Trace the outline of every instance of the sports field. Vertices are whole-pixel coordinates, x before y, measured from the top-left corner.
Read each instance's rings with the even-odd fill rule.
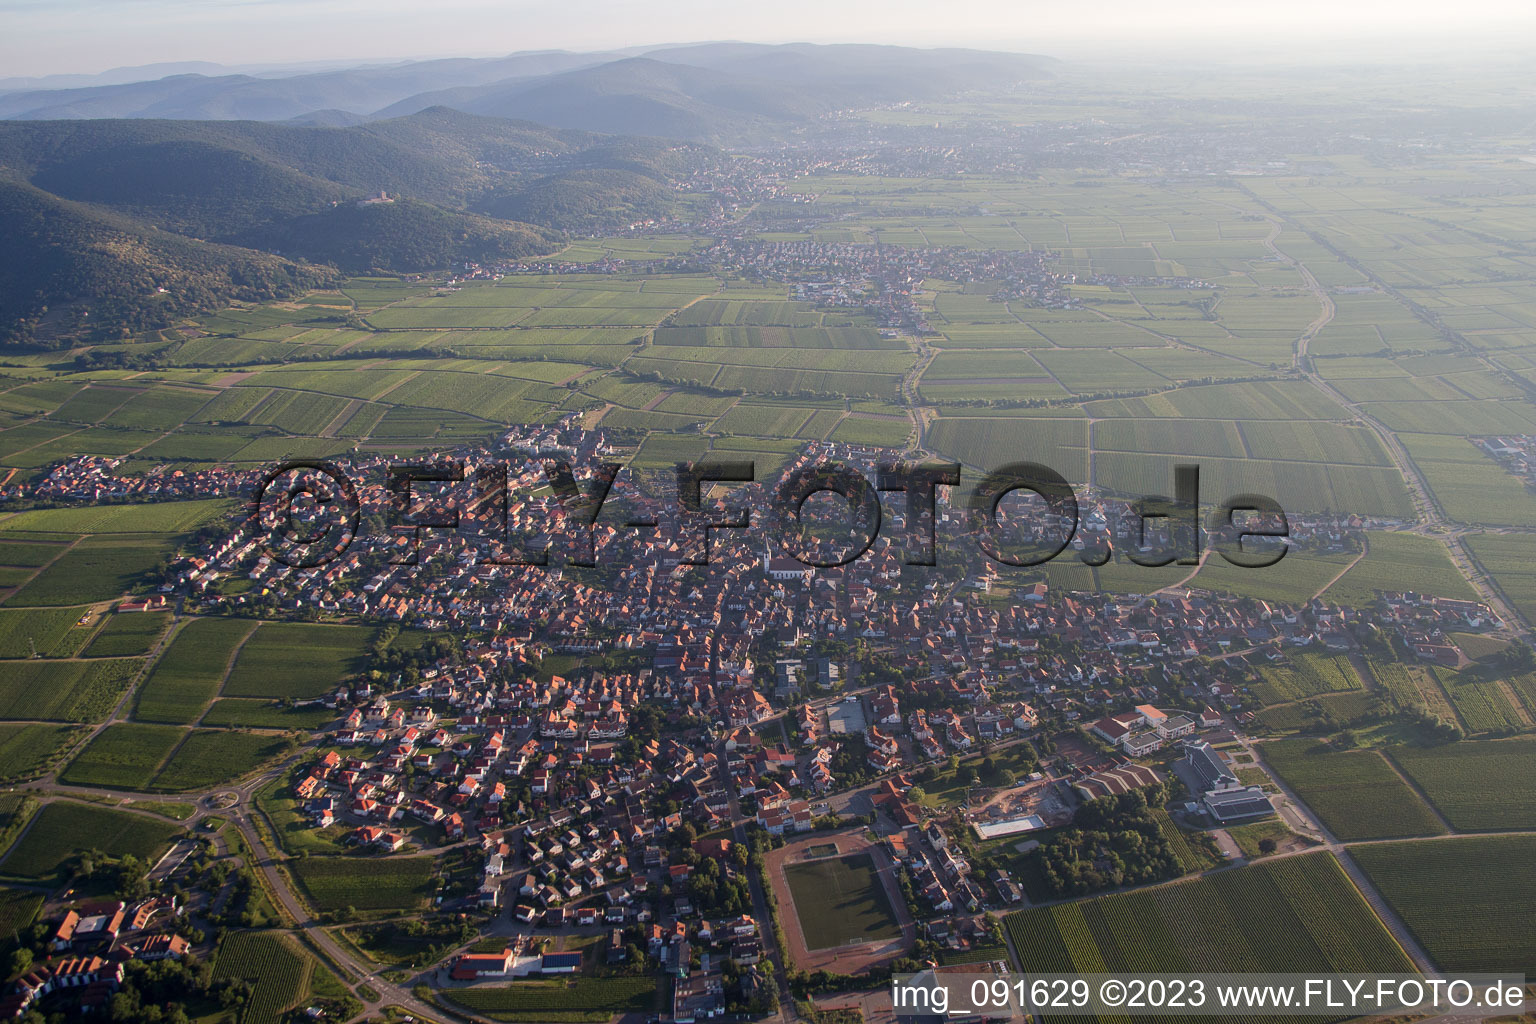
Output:
[[[784,870],[792,895],[794,908],[809,949],[814,950],[861,942],[894,938],[900,935],[900,929],[877,874],[871,854],[861,853],[848,856],[819,859],[813,862],[787,864]]]

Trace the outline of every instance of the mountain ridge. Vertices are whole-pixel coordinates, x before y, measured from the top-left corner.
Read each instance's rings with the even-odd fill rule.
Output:
[[[711,42],[590,52],[542,51],[495,58],[457,58],[325,70],[284,76],[179,74],[147,81],[0,93],[0,118],[24,120],[115,118],[290,121],[315,118],[377,120],[446,104],[468,112],[539,121],[551,126],[702,141],[721,141],[836,109],[902,99],[931,99],[947,93],[1024,82],[1047,75],[1054,60],[1038,55],[962,49],[841,44]]]

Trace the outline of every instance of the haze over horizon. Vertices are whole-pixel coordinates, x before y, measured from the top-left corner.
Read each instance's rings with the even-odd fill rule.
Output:
[[[201,61],[233,66],[302,64],[320,61],[337,65],[493,55],[548,49],[585,51],[729,39],[757,42],[860,42],[1034,52],[1073,58],[1178,52],[1216,61],[1282,53],[1296,61],[1397,56],[1419,60],[1462,46],[1518,51],[1536,41],[1536,7],[1513,0],[1478,0],[1452,8],[1426,2],[1391,4],[1373,1],[1342,5],[1311,0],[1255,11],[1209,0],[1186,0],[1176,11],[1118,0],[1097,7],[1092,18],[1062,6],[975,0],[938,9],[916,0],[853,0],[832,6],[793,0],[767,7],[724,8],[697,0],[669,3],[664,19],[654,7],[611,0],[575,0],[556,9],[521,1],[449,0],[429,12],[402,0],[11,0],[0,15],[0,60],[7,78],[89,73],[163,63]]]

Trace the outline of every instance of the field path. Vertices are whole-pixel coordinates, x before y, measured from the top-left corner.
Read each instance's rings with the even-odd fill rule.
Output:
[[[348,405],[344,407],[320,433],[319,437],[335,437],[340,428],[367,402],[363,399],[353,399]]]
[[[1173,592],[1190,584],[1193,580],[1204,567],[1213,549],[1208,546],[1203,546],[1197,563],[1185,576],[1178,580],[1154,591],[1149,596]],[[1090,466],[1090,481],[1092,479]]]
[[[922,405],[919,399],[919,381],[940,352],[922,338],[914,335],[910,340],[910,349],[919,357],[902,377],[899,384],[899,395],[906,407],[913,431],[906,448],[908,452],[927,452],[926,434],[930,419],[933,414],[932,410]]]
[[[1378,751],[1382,758],[1404,783],[1429,809],[1440,824],[1446,829],[1447,833],[1453,834],[1457,831],[1414,779],[1404,771],[1386,749],[1382,749]]]
[[[1315,371],[1309,352],[1310,341],[1335,317],[1336,307],[1327,289],[1317,279],[1305,263],[1281,251],[1275,243],[1289,219],[1284,213],[1247,187],[1237,185],[1242,194],[1258,207],[1272,227],[1263,243],[1276,258],[1299,273],[1305,285],[1321,305],[1318,317],[1299,335],[1294,347],[1294,367],[1317,389],[1345,409],[1377,436],[1410,491],[1419,525],[1415,530],[1442,533],[1453,561],[1481,597],[1505,624],[1515,629],[1528,642],[1532,635],[1530,625],[1485,574],[1476,571],[1476,566],[1455,527],[1436,498],[1426,478],[1393,431],[1356,402],[1351,400]],[[1444,329],[1434,318],[1369,269],[1338,250],[1328,240],[1300,225],[1290,224],[1359,273],[1430,326]],[[1467,346],[1474,356],[1495,370],[1482,353]]]
[[[376,396],[372,401],[382,403],[387,396],[399,388],[415,379],[425,372],[424,370],[418,370],[392,385]]]
[[[643,406],[640,411],[648,412],[653,411],[665,400],[678,392],[678,388],[667,388],[659,393]]]
[[[1433,978],[1440,977],[1440,972],[1429,955],[1402,919],[1375,887],[1345,847],[1335,851],[1335,856],[1363,898],[1384,926],[1415,965],[1425,976]]]
[[[193,722],[193,726],[200,726],[205,715],[221,697],[223,689],[243,648],[256,633],[261,624],[261,620],[253,620],[250,630],[245,634],[233,648],[227,660],[218,682],[218,686],[212,697]]]
[[[1362,551],[1328,580],[1308,599],[1314,601],[1319,598],[1362,560],[1368,552],[1369,546],[1368,533],[1362,533]]]

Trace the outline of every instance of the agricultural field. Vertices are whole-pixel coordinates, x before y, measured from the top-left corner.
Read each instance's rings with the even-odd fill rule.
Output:
[[[133,723],[117,723],[107,727],[86,746],[60,775],[60,780],[71,785],[94,786],[139,790],[147,789],[160,766],[187,734],[184,730],[168,726]]]
[[[1337,728],[1338,724],[1354,720],[1379,707],[1380,699],[1376,694],[1356,691],[1342,693],[1329,694],[1290,703],[1271,706],[1259,712],[1258,721],[1267,729],[1280,734],[1287,734],[1307,731],[1326,732]]]
[[[1260,493],[1274,497],[1287,511],[1407,517],[1411,512],[1411,504],[1399,472],[1391,468],[1233,458],[1199,457],[1202,494]],[[1167,493],[1171,488],[1174,465],[1191,462],[1191,457],[1152,453],[1097,452],[1094,459],[1094,482],[1112,493],[1135,495]]]
[[[900,930],[870,855],[866,854],[787,864],[783,869],[808,950],[815,950],[837,946],[856,941],[871,941],[896,937]]]
[[[240,1024],[278,1024],[286,1018],[287,1011],[299,1005],[309,991],[311,974],[315,967],[313,959],[297,948],[292,938],[273,932],[242,931],[229,934],[220,946],[213,965],[214,980],[244,979],[253,985],[252,996],[240,1018]]]
[[[148,655],[170,624],[170,614],[165,612],[117,613],[108,618],[84,652],[85,657],[140,657]]]
[[[1455,723],[1457,716],[1446,694],[1427,666],[1409,665],[1369,655],[1367,661],[1370,672],[1380,686],[1386,690],[1391,700],[1403,709],[1425,711],[1445,722]]]
[[[1356,607],[1370,607],[1383,592],[1413,592],[1440,597],[1476,601],[1477,593],[1451,561],[1443,543],[1432,538],[1403,533],[1374,532],[1366,534],[1367,549],[1363,557],[1323,594],[1325,599],[1344,605]]]
[[[216,701],[203,716],[200,724],[207,726],[313,731],[336,718],[336,713],[323,707],[294,707],[256,699],[224,698]]]
[[[43,720],[70,722],[99,722],[110,715],[143,665],[142,659],[101,659],[89,661],[51,661],[31,660],[6,663],[0,674],[0,719]]]
[[[20,512],[0,520],[0,536],[12,532],[109,535],[170,534],[192,531],[216,521],[236,505],[224,498],[193,501],[122,505],[102,505],[85,508],[57,508]]]
[[[88,636],[87,632],[77,628],[76,623],[90,611],[86,606],[24,610],[0,610],[0,658],[9,659],[31,658],[35,655],[45,657],[70,657],[76,655]]]
[[[24,890],[6,888],[0,890],[0,943],[11,942],[11,937],[21,932],[32,924],[43,903],[43,894]]]
[[[1101,451],[1151,452],[1193,457],[1240,457],[1244,455],[1243,439],[1236,422],[1204,420],[1156,420],[1108,419],[1093,424],[1092,437],[1094,447]]]
[[[1331,853],[1268,860],[1187,882],[1016,912],[1005,921],[1025,969],[1040,973],[1129,972],[1162,973],[1195,972],[1411,972],[1412,963],[1375,916]]]
[[[1518,479],[1510,474],[1465,438],[1425,433],[1399,433],[1399,439],[1424,475],[1436,499],[1450,520],[1471,524],[1523,526],[1536,526],[1536,500]],[[1449,411],[1447,402],[1413,403],[1425,407],[1425,415],[1441,420]],[[1536,432],[1536,427],[1521,423],[1517,432]],[[1499,433],[1501,429],[1476,432]],[[1392,419],[1385,420],[1392,427]]]
[[[206,618],[190,621],[176,633],[169,647],[156,663],[137,696],[134,718],[143,721],[188,724],[197,720],[203,709],[216,695],[234,654],[241,644],[258,626],[250,620]]]
[[[13,792],[0,793],[0,858],[6,852],[36,811],[39,805],[35,797],[28,794]],[[5,940],[0,936],[0,944]]]
[[[1500,589],[1518,613],[1529,621],[1536,621],[1536,536],[1524,534],[1469,534],[1465,540],[1471,554],[1491,575]]]
[[[1266,601],[1302,604],[1312,599],[1339,573],[1347,567],[1352,556],[1341,552],[1326,552],[1308,549],[1291,549],[1279,563],[1260,570],[1246,569],[1232,565],[1219,556],[1208,557],[1191,582],[1192,586]],[[1146,589],[1155,589],[1159,584],[1149,584]]]
[[[880,416],[863,416],[854,414],[840,420],[832,430],[829,439],[839,443],[900,448],[904,447],[912,429],[910,422],[904,417]]]
[[[296,623],[264,623],[243,645],[223,689],[223,696],[306,699],[322,695],[362,670],[367,650],[374,638],[375,630],[365,627],[300,624]],[[303,651],[303,658],[294,658],[295,651]]]
[[[522,980],[505,986],[478,986],[454,989],[445,994],[449,1001],[493,1020],[525,1024],[599,1024],[618,1014],[648,1013],[656,1007],[657,981],[652,977],[579,977],[571,980]]]
[[[25,834],[0,863],[0,875],[41,883],[57,881],[64,866],[78,854],[90,850],[97,850],[109,856],[132,855],[146,861],[155,859],[181,831],[174,824],[149,817],[82,803],[60,801],[45,805]]]
[[[1498,735],[1528,730],[1533,724],[1532,716],[1513,687],[1488,666],[1474,666],[1460,672],[1438,666],[1431,666],[1429,670],[1440,685],[1469,733],[1474,734],[1490,733]]]
[[[1444,834],[1447,830],[1380,753],[1373,751],[1332,751],[1315,739],[1297,738],[1263,743],[1260,749],[1265,763],[1315,812],[1330,831],[1341,840],[1352,841]]]
[[[1362,684],[1346,656],[1329,656],[1307,653],[1292,653],[1282,662],[1274,664],[1261,664],[1258,670],[1260,681],[1253,686],[1253,693],[1267,705],[1307,699],[1322,694],[1361,689]]]
[[[85,538],[4,600],[7,608],[61,605],[110,600],[141,587],[174,550],[174,542],[165,536],[136,537],[126,534],[105,534]],[[7,521],[5,525],[34,514],[29,512]],[[152,509],[159,506],[132,506]],[[76,510],[47,510],[51,512]]]
[[[937,420],[928,432],[928,444],[936,450],[968,466],[984,471],[1024,459],[1052,466],[1072,483],[1083,483],[1087,476],[1088,426],[1080,417],[1015,417],[1011,416],[957,417],[944,416]],[[962,474],[962,485],[972,479]]]
[[[292,867],[295,876],[317,910],[323,912],[342,910],[408,912],[423,905],[430,895],[434,861],[432,857],[311,857],[293,862]]]
[[[1185,874],[1206,870],[1217,865],[1217,858],[1199,846],[1174,822],[1164,808],[1157,807],[1152,809],[1152,814],[1158,825],[1159,830],[1169,845]]]
[[[1536,829],[1536,739],[1514,739],[1491,741],[1467,741],[1436,747],[1393,747],[1389,755],[1418,786],[1457,831],[1485,831]]]
[[[65,540],[48,538],[43,534],[33,534],[26,540],[12,539],[16,534],[0,533],[0,566],[21,570],[29,570],[41,567],[65,552],[72,537]]]
[[[2,723],[0,727],[0,781],[12,783],[36,777],[44,773],[57,758],[82,732],[77,728],[60,725]]]
[[[986,963],[1001,962],[1006,964],[1011,960],[1006,946],[981,946],[966,950],[944,950],[940,952],[939,963],[944,966],[959,964]]]
[[[154,777],[148,788],[169,791],[182,791],[207,789],[246,774],[287,749],[283,739],[268,735],[207,729],[200,729],[192,732]]]
[[[1529,911],[1536,894],[1536,836],[1464,837],[1429,843],[1394,843],[1354,847],[1349,851],[1441,969],[1448,972],[1536,974],[1536,918]]]

